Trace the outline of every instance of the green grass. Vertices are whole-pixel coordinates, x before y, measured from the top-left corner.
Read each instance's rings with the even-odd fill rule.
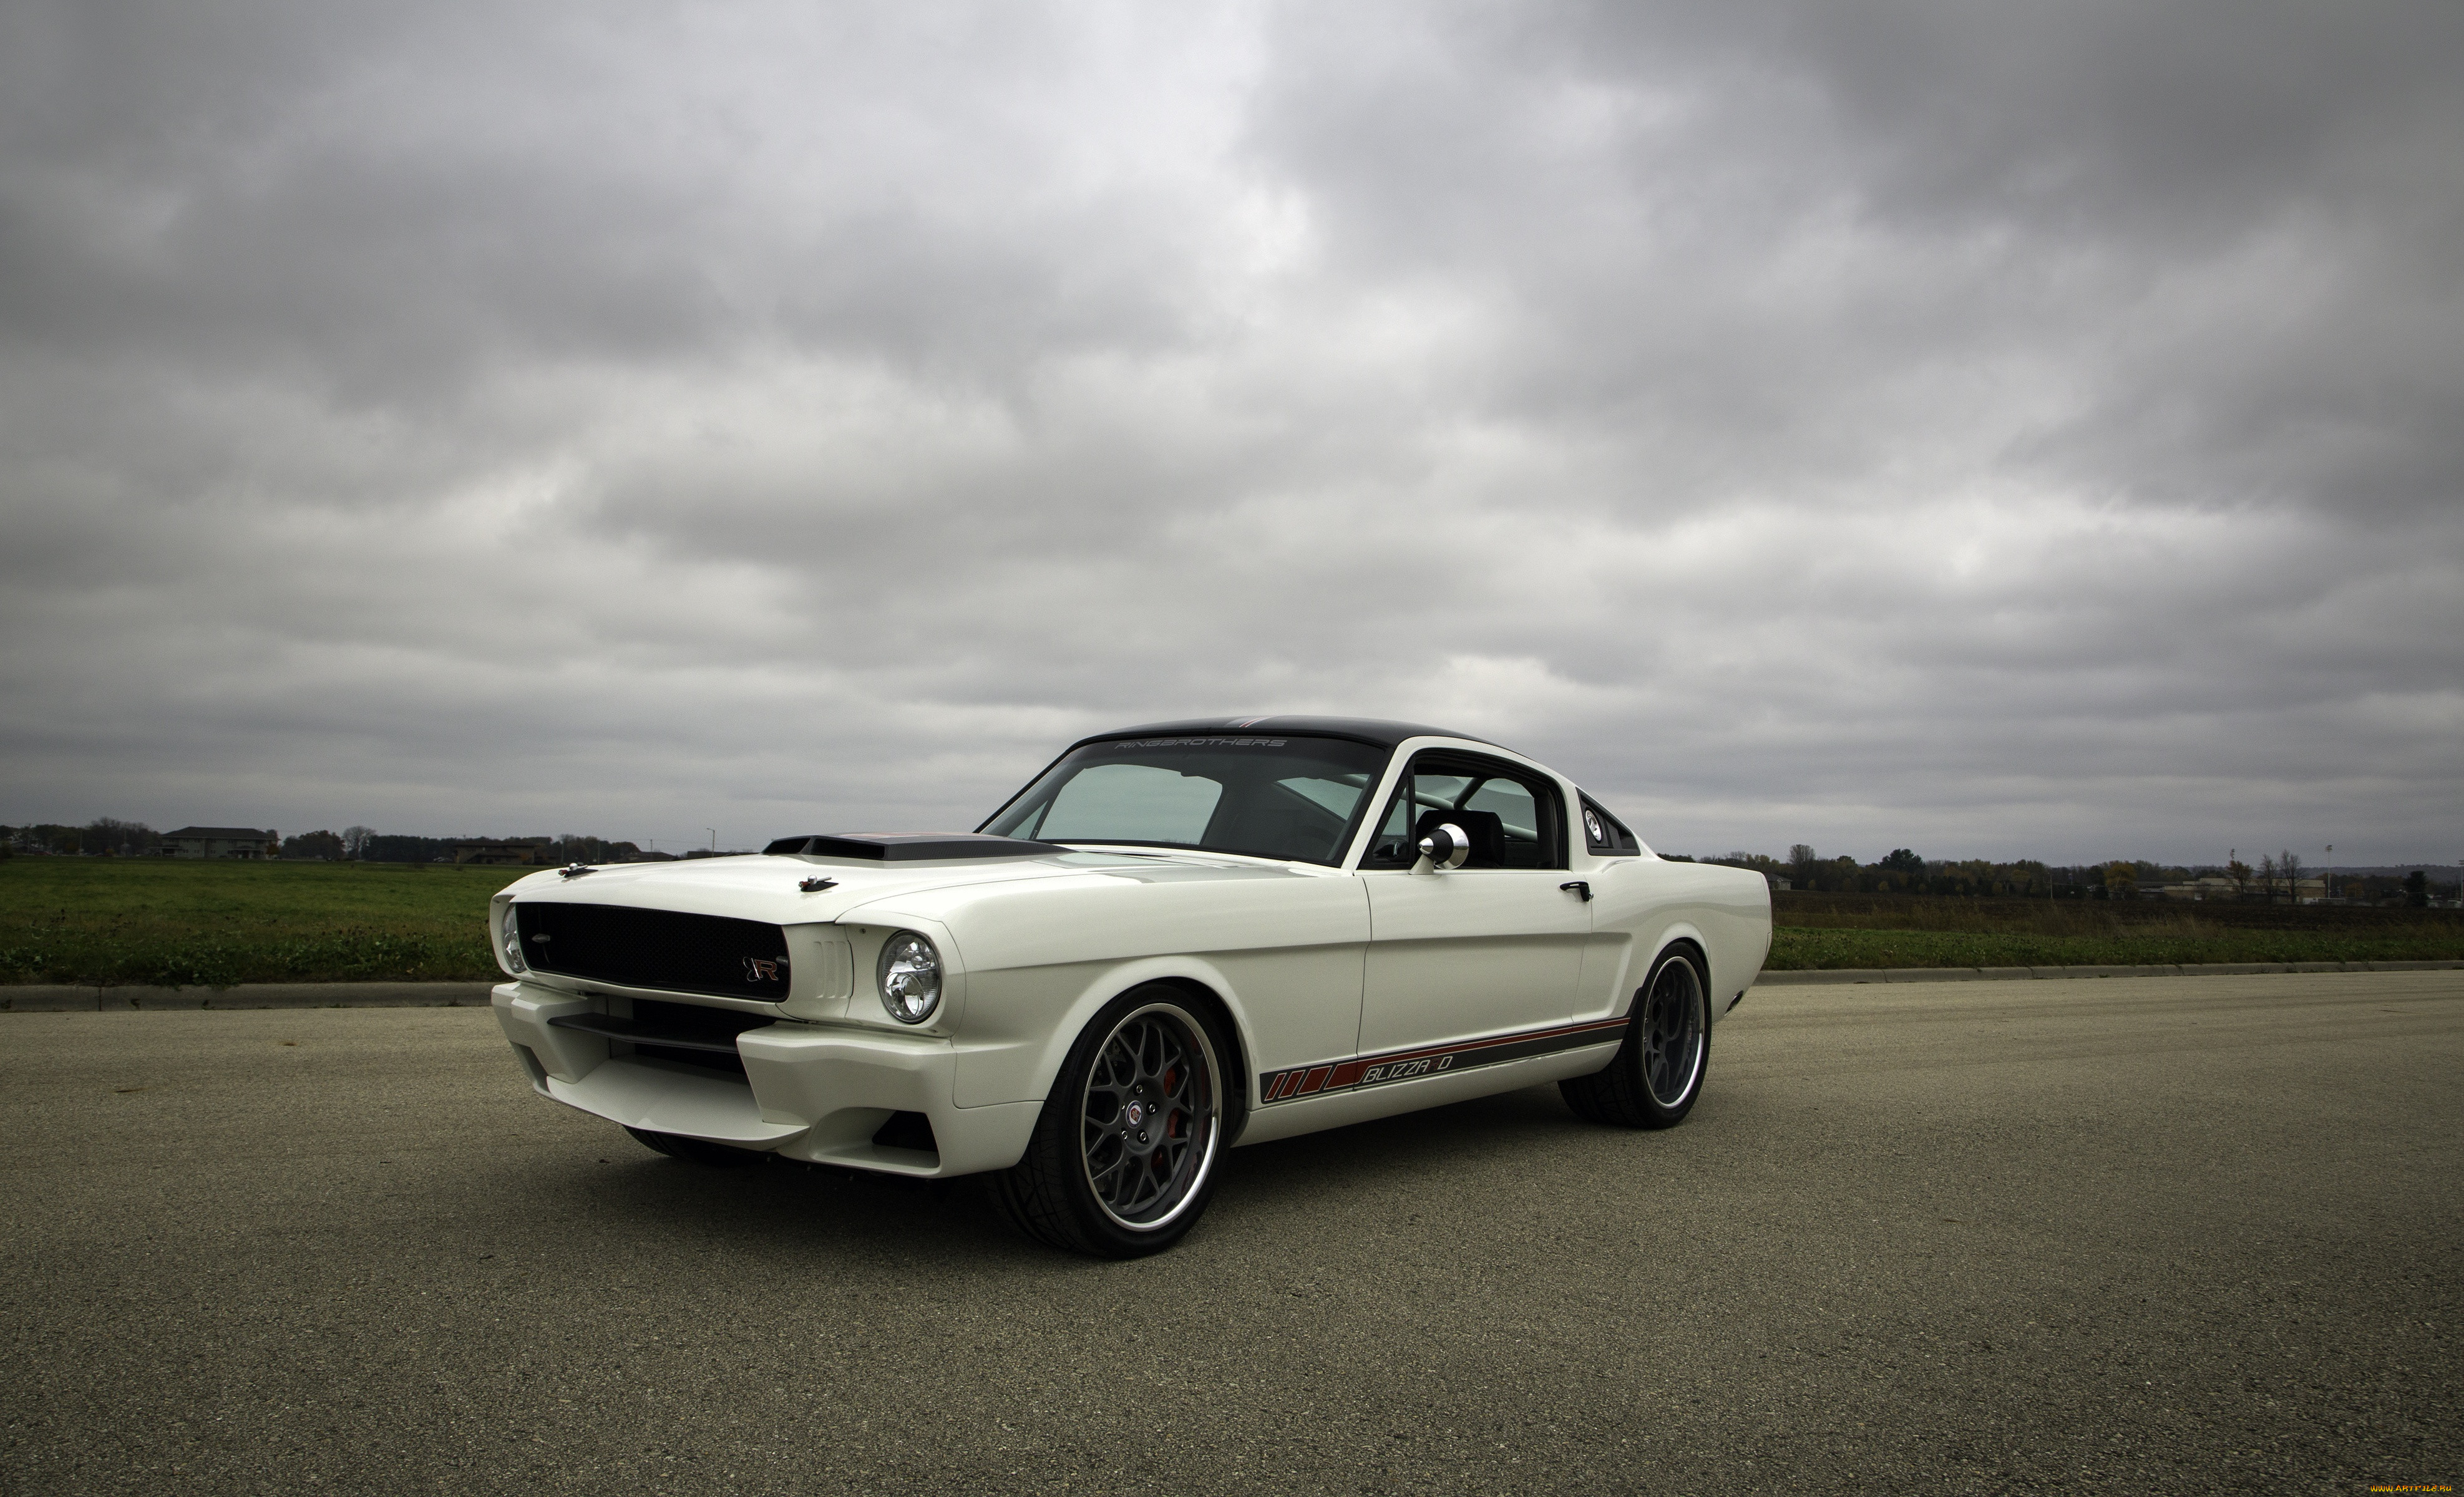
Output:
[[[1778,927],[1767,967],[1773,970],[1906,967],[2027,966],[2437,960],[2464,959],[2464,934],[2451,923],[2442,929],[2426,924],[2372,930],[2330,929],[2312,930],[2243,929],[2220,926],[2169,930],[2125,928],[2114,934],[2057,934],[1959,930]]]
[[[482,980],[497,975],[486,940],[485,911],[492,894],[532,869],[338,863],[20,857],[0,861],[0,982],[222,987],[250,982]]]
[[[1788,891],[1776,896],[1772,970],[1895,967],[2091,965],[2445,960],[2464,959],[2464,923],[2453,913],[2354,906],[1856,896]]]
[[[529,869],[400,865],[20,857],[0,861],[0,982],[221,987],[249,982],[486,980],[497,975],[484,935],[488,898]],[[2126,965],[2464,959],[2464,926],[2451,914],[2254,907],[2214,910],[2014,901],[1782,900],[1771,969]],[[2241,922],[2263,916],[2277,923],[2258,928]]]

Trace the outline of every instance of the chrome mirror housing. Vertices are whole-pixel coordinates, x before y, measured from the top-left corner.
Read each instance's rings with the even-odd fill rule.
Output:
[[[1471,848],[1469,837],[1462,828],[1451,823],[1444,823],[1434,828],[1418,842],[1418,850],[1434,871],[1458,869],[1467,860]]]

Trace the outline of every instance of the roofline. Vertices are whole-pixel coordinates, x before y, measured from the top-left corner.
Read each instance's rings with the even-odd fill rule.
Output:
[[[1515,752],[1484,739],[1435,727],[1375,719],[1301,716],[1268,716],[1239,718],[1208,718],[1139,725],[1081,737],[1056,755],[977,825],[978,833],[989,826],[1069,755],[1089,745],[1146,737],[1244,736],[1323,737],[1354,742],[1392,752],[1403,743],[1421,738],[1448,739]]]
[[[1432,726],[1366,718],[1281,715],[1261,717],[1196,719],[1146,724],[1089,735],[1070,745],[1070,750],[1095,743],[1138,738],[1237,734],[1243,736],[1301,736],[1332,738],[1356,742],[1390,750],[1414,738],[1441,738],[1503,748],[1478,736]]]

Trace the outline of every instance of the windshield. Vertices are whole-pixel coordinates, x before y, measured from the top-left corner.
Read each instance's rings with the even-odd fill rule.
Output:
[[[1296,736],[1266,738],[1187,736],[1096,743],[1074,749],[979,829],[993,835],[1050,842],[1144,845],[1229,853],[1331,865],[1341,861],[1361,807],[1383,769],[1389,751],[1343,740]]]

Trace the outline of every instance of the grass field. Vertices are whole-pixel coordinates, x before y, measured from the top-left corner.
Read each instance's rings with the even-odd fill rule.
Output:
[[[485,908],[493,893],[529,870],[421,865],[21,857],[0,861],[0,982],[223,987],[245,982],[485,980],[497,975],[485,940]],[[2464,959],[2464,922],[2449,912],[2305,907],[1779,895],[1771,969]]]
[[[0,982],[223,987],[244,982],[480,980],[497,975],[486,940],[485,911],[492,894],[532,869],[389,864],[19,857],[0,862]]]
[[[1771,969],[2384,961],[2464,959],[2464,922],[2453,912],[2325,906],[1996,900],[1781,893],[1775,900]]]

